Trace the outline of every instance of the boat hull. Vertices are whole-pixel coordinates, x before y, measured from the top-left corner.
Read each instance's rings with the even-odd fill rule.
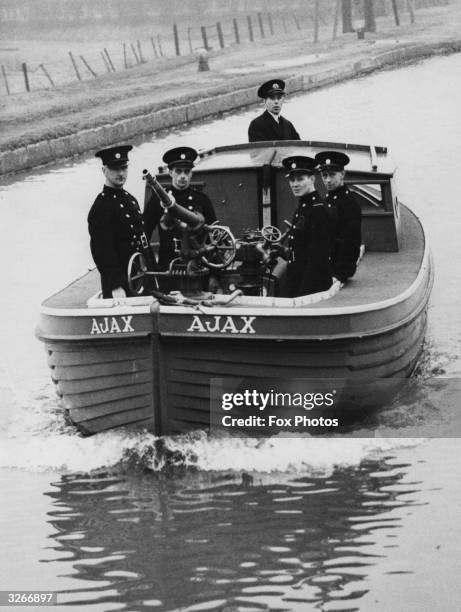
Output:
[[[124,425],[146,427],[159,435],[181,433],[198,428],[208,428],[210,421],[210,386],[213,380],[252,379],[294,380],[309,379],[363,383],[364,403],[358,400],[353,406],[360,414],[369,407],[370,389],[381,380],[392,378],[397,382],[411,373],[421,352],[425,335],[428,303],[433,277],[431,254],[427,252],[416,280],[405,294],[373,308],[354,306],[337,308],[329,306],[327,300],[314,308],[249,308],[229,307],[205,312],[188,307],[163,307],[154,301],[128,316],[126,306],[122,310],[102,309],[97,314],[83,310],[57,315],[44,311],[39,335],[45,342],[53,379],[68,419],[85,435]],[[128,321],[130,330],[123,334],[122,321]],[[345,414],[352,406],[337,406]],[[111,333],[111,325],[120,331]]]
[[[349,393],[343,393],[341,404],[336,404],[331,416],[341,416],[342,422],[355,418],[385,402],[391,392],[399,390],[403,379],[409,376],[415,367],[422,349],[426,326],[426,308],[403,326],[376,335],[333,340],[305,339],[245,341],[214,339],[200,339],[166,338],[160,343],[161,363],[158,374],[159,394],[164,399],[158,419],[162,426],[161,433],[181,433],[197,427],[208,427],[210,420],[210,383],[212,379],[216,385],[232,379],[232,383],[244,381],[246,387],[251,388],[251,379],[271,381],[274,388],[290,380],[301,389],[304,379],[323,380],[323,387],[330,391],[340,384],[349,386]],[[391,391],[387,385],[383,396],[375,394],[383,379],[391,379],[396,383]]]

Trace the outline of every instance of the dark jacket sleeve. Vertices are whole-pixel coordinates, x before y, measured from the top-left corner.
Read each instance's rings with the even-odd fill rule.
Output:
[[[216,214],[215,213],[214,208],[210,200],[206,194],[202,193],[202,204],[204,213],[205,223],[207,224],[211,224],[217,220]]]
[[[303,288],[303,294],[308,294],[326,290],[330,287],[332,281],[330,263],[330,223],[327,211],[323,205],[316,205],[312,207],[310,230],[308,240],[307,260],[302,284]]]
[[[353,276],[356,270],[356,266],[360,251],[361,241],[361,210],[360,206],[352,196],[344,206],[343,214],[339,216],[337,228],[337,248],[333,272],[334,276],[342,282]]]
[[[125,273],[116,246],[116,234],[114,218],[114,212],[109,202],[101,199],[97,199],[91,209],[88,218],[88,226],[90,237],[90,248],[95,263],[101,275],[105,279],[105,283],[111,290],[125,285]]]
[[[251,121],[249,126],[248,133],[249,142],[256,142],[263,141],[267,140],[267,134],[265,133],[264,126],[261,121],[259,116]]]
[[[159,200],[154,191],[147,186],[144,205],[143,217],[146,235],[149,241],[151,240],[152,234],[157,227],[164,212]]]
[[[285,138],[288,140],[300,140],[300,137],[294,126],[289,120],[282,118],[284,122],[284,128]]]
[[[297,131],[293,125],[294,124],[291,124],[292,132],[292,136],[289,138],[292,140],[301,140],[299,133]]]

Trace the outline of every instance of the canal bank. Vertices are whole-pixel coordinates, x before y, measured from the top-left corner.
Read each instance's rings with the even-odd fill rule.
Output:
[[[314,48],[313,44],[306,44],[293,55],[293,42],[278,47],[274,56],[274,44],[259,50],[259,55],[252,49],[247,72],[242,61],[242,50],[239,58],[222,54],[211,58],[209,63],[216,62],[216,69],[204,74],[207,78],[199,79],[194,65],[183,66],[156,76],[151,102],[145,103],[146,95],[139,97],[139,105],[133,104],[124,112],[120,111],[120,101],[101,101],[99,114],[88,112],[86,118],[72,117],[56,104],[37,112],[37,121],[32,132],[23,129],[25,117],[10,111],[3,123],[13,129],[13,136],[6,134],[5,144],[0,152],[0,174],[5,175],[84,154],[103,147],[154,133],[257,104],[256,90],[262,79],[276,75],[285,77],[290,94],[298,94],[357,77],[366,73],[419,60],[432,55],[453,53],[461,51],[461,38],[453,35],[461,21],[461,11],[457,6],[437,10],[438,21],[434,19],[434,10],[430,11],[420,19],[419,27],[409,26],[399,29],[388,27],[364,41],[355,41],[355,35],[347,35],[339,41],[324,43]],[[75,103],[84,105],[86,94],[88,98],[88,107],[98,108],[89,91]],[[41,112],[54,124],[52,129],[42,122]],[[127,82],[128,99],[137,98]],[[440,27],[445,18],[450,19],[450,28]],[[300,55],[300,51],[309,48],[311,55]],[[276,56],[279,61],[270,61]],[[396,39],[396,34],[403,35]]]

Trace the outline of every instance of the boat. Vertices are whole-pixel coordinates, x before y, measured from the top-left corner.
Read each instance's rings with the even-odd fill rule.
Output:
[[[345,381],[352,384],[355,393],[367,389],[365,403],[370,400],[377,381],[397,381],[412,375],[424,343],[428,305],[434,274],[431,254],[422,225],[415,213],[398,199],[398,175],[386,147],[317,141],[276,141],[216,147],[202,152],[193,174],[193,184],[207,193],[214,205],[220,225],[208,228],[198,249],[193,231],[189,250],[195,265],[179,256],[174,276],[181,291],[167,295],[159,291],[142,296],[143,276],[149,274],[141,257],[131,262],[129,276],[137,296],[120,299],[102,299],[98,270],[92,270],[43,302],[36,336],[45,343],[51,375],[67,419],[86,435],[122,426],[145,427],[161,436],[210,427],[210,403],[217,391],[242,380],[267,381]],[[296,206],[280,160],[293,154],[313,157],[321,150],[344,151],[351,159],[344,179],[362,207],[362,234],[365,251],[354,277],[343,286],[338,283],[325,293],[289,298],[278,295],[277,262],[274,268],[273,245],[283,239],[284,221],[290,219]],[[208,295],[202,291],[204,268],[220,277],[223,294]],[[154,182],[164,184],[168,176],[165,167],[160,167]]]

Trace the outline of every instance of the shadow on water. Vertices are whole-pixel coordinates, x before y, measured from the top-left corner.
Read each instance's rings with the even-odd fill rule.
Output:
[[[417,485],[400,483],[407,465],[391,465],[384,459],[363,461],[359,466],[338,468],[328,477],[222,473],[173,470],[169,473],[126,475],[65,475],[46,494],[54,500],[48,520],[56,532],[51,536],[56,557],[51,562],[61,562],[65,575],[80,582],[75,589],[61,590],[58,595],[59,601],[70,606],[94,604],[113,606],[99,609],[160,610],[217,610],[229,612],[239,610],[300,610],[313,609],[358,610],[359,600],[367,592],[366,577],[382,556],[374,548],[378,540],[384,541],[384,549],[395,545],[400,519],[393,509],[415,505],[407,496],[418,491]]]

